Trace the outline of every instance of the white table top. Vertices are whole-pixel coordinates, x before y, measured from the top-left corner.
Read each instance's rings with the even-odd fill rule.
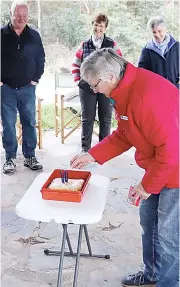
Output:
[[[49,222],[54,219],[56,223],[69,224],[67,223],[82,224],[91,224],[99,222],[101,220],[105,206],[110,184],[110,179],[106,177],[97,175],[92,175],[81,203],[64,202],[60,201],[43,200],[40,190],[44,183],[47,179],[51,173],[43,173],[38,175],[30,187],[17,205],[16,208],[16,213],[18,216],[28,220],[40,221],[45,222]]]

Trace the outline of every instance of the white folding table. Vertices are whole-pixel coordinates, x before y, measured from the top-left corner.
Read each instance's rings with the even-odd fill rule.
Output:
[[[45,255],[60,256],[59,270],[58,275],[57,287],[62,287],[62,273],[64,256],[69,256],[76,257],[75,269],[74,274],[73,287],[77,287],[77,282],[80,256],[85,257],[92,257],[109,259],[111,255],[98,255],[92,253],[90,242],[87,230],[87,224],[93,224],[98,222],[102,219],[108,193],[110,182],[109,178],[97,175],[92,175],[81,203],[77,203],[43,200],[40,190],[44,183],[51,173],[40,173],[34,181],[16,207],[16,214],[24,219],[45,222],[49,222],[52,220],[63,225],[63,234],[61,246],[61,251],[51,251],[48,249],[44,250]],[[67,229],[68,229],[68,224],[75,224],[79,225],[79,231],[77,249],[76,253],[73,251]],[[85,236],[89,253],[81,253],[81,248],[83,229]],[[65,247],[66,239],[69,248],[69,252],[65,252]]]

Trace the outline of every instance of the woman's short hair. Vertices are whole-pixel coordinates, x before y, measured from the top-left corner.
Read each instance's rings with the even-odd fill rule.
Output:
[[[162,25],[166,26],[165,23],[165,21],[163,17],[159,16],[155,16],[155,17],[150,18],[147,24],[147,28],[153,29],[154,28],[160,25]]]
[[[127,63],[127,61],[122,57],[118,55],[116,51],[115,51],[111,48],[103,48],[93,52],[87,57],[86,57],[81,66],[80,73],[81,71],[81,78],[88,82],[92,80],[93,79],[101,79],[105,81],[109,81],[109,75],[112,74],[117,78],[120,80],[123,78],[126,69]]]
[[[105,24],[106,29],[107,28],[109,21],[108,17],[104,14],[100,13],[98,14],[93,18],[92,23],[93,25],[95,21],[96,23],[100,24],[102,22],[106,23]]]

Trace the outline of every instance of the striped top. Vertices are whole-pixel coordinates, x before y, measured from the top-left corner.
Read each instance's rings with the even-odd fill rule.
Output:
[[[96,49],[93,44],[91,38],[90,40],[82,42],[81,43],[77,51],[73,60],[72,67],[72,74],[75,82],[80,80],[80,68],[84,58],[94,51],[96,50]],[[102,48],[106,48],[111,47],[121,56],[122,56],[122,54],[121,50],[117,47],[116,42],[112,40],[112,39],[105,36],[104,35],[103,45],[102,43]]]

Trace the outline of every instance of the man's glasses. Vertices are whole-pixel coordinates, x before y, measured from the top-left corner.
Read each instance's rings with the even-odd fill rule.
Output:
[[[99,79],[97,83],[95,84],[97,85],[91,86],[90,84],[90,87],[92,90],[96,89],[99,84],[101,81],[101,79]]]

